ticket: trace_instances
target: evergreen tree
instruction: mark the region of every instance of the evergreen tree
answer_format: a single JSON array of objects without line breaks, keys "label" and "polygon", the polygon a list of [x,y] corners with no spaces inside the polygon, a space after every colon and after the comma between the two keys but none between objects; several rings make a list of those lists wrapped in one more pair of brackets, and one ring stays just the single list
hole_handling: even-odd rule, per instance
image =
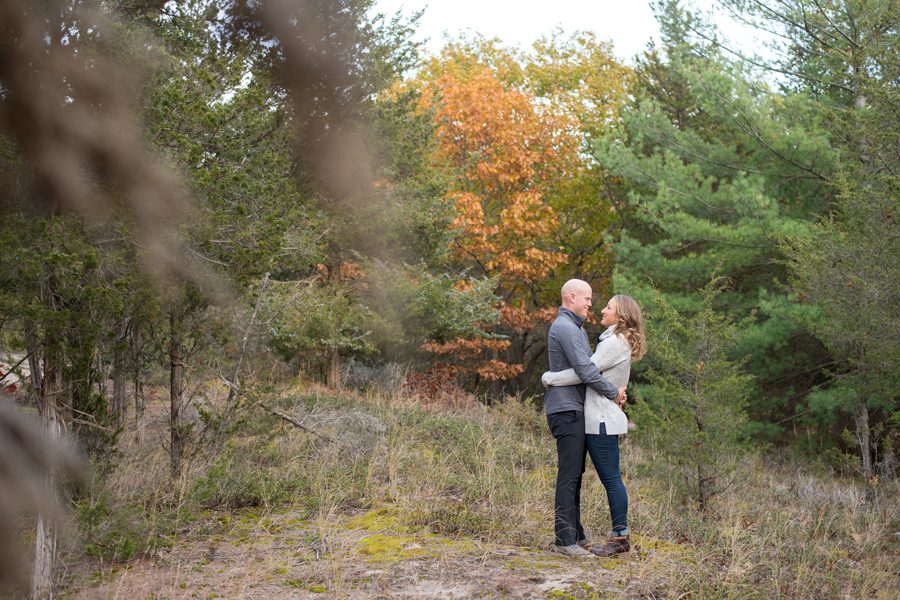
[{"label": "evergreen tree", "polygon": [[834,357],[827,382],[810,395],[808,419],[824,430],[832,430],[835,446],[825,448],[838,465],[842,453],[855,450],[858,466],[872,496],[879,477],[896,475],[900,420],[898,416],[897,369],[898,276],[896,256],[900,255],[897,220],[898,202],[897,156],[900,139],[896,108],[898,104],[897,81],[900,76],[900,50],[897,43],[900,6],[895,2],[825,4],[803,0],[793,0],[773,5],[763,2],[745,7],[760,20],[760,25],[781,34],[781,52],[770,66],[782,74],[786,85],[814,98],[836,148],[840,151],[840,161],[828,183],[835,201],[810,237],[787,242],[791,282],[815,311],[807,314],[808,327]]},{"label": "evergreen tree", "polygon": [[634,408],[634,419],[640,423],[636,434],[649,442],[656,451],[652,468],[667,474],[675,474],[674,484],[702,510],[716,494],[732,483],[730,476],[741,448],[742,428],[746,421],[746,409],[752,386],[752,378],[744,373],[740,363],[729,358],[734,348],[734,342],[743,324],[736,323],[714,306],[716,298],[725,289],[721,281],[713,281],[702,290],[698,310],[687,314],[676,311],[661,294],[643,296],[649,322],[648,357],[651,367],[646,372],[646,384],[638,386],[639,400]]},{"label": "evergreen tree", "polygon": [[734,283],[716,298],[716,308],[740,320],[755,311],[755,320],[740,332],[735,354],[748,357],[747,368],[756,376],[758,401],[752,404],[753,429],[776,436],[784,420],[805,411],[805,394],[823,380],[822,369],[828,358],[823,348],[803,327],[802,318],[810,309],[788,291],[783,241],[807,236],[817,215],[823,214],[832,197],[827,181],[837,161],[815,104],[803,95],[781,95],[720,54],[715,45],[689,34],[703,24],[673,2],[663,5],[660,15],[664,44],[661,49],[651,48],[638,63],[634,105],[623,113],[623,127],[598,141],[596,153],[605,170],[621,179],[622,223],[615,248],[618,273],[633,284],[653,284],[673,307],[687,314],[698,311],[703,297],[699,290],[718,272]]}]

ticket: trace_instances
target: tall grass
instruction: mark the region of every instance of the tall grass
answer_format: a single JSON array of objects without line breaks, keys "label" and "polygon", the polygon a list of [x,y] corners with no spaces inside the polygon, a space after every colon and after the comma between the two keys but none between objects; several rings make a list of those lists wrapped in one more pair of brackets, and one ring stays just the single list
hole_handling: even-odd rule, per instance
[{"label": "tall grass", "polygon": [[[105,557],[118,562],[186,537],[210,535],[211,513],[241,510],[260,515],[290,512],[312,524],[312,547],[330,562],[322,575],[336,593],[350,585],[341,567],[349,557],[334,543],[349,516],[388,505],[405,526],[489,544],[528,549],[551,547],[555,448],[542,414],[527,400],[513,398],[489,407],[476,403],[429,407],[399,394],[362,396],[313,388],[287,391],[268,401],[302,420],[315,436],[262,411],[253,412],[226,442],[196,456],[179,482],[168,481],[165,450],[152,434],[144,445],[125,446],[118,464],[104,480],[96,482],[90,501],[103,497],[107,513],[137,515],[126,528],[133,540],[129,553]],[[741,476],[701,514],[681,502],[677,483],[645,474],[641,467],[667,458],[628,439],[622,445],[622,467],[630,498],[630,524],[641,549],[632,561],[628,596],[640,597],[827,598],[890,597],[898,571],[899,494],[897,482],[885,482],[874,505],[868,505],[859,483],[834,477],[788,459],[751,454],[735,458]],[[597,535],[610,529],[605,494],[589,465],[583,493],[585,524]],[[124,528],[102,515],[93,519],[117,534]]]}]

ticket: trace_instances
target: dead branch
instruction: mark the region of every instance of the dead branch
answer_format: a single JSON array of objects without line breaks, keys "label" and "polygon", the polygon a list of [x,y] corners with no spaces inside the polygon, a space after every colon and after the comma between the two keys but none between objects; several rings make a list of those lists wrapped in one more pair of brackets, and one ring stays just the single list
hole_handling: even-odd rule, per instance
[{"label": "dead branch", "polygon": [[259,402],[258,405],[270,413],[293,425],[309,434],[311,434],[321,438],[329,442],[333,442],[334,440],[327,436],[309,428],[302,423],[298,421],[288,413],[280,409],[270,406],[263,402]]},{"label": "dead branch", "polygon": [[250,333],[254,326],[268,283],[270,274],[266,273],[261,282],[257,300],[249,322],[244,332],[240,351],[230,378],[229,393],[227,398],[223,425],[230,417],[234,400],[236,396],[239,371],[245,354]]}]

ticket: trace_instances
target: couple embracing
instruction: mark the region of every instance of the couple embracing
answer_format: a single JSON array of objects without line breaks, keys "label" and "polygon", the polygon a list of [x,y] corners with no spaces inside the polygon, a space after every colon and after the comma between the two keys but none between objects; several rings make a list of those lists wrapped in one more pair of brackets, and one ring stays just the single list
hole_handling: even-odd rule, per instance
[{"label": "couple embracing", "polygon": [[[631,551],[627,521],[628,499],[619,468],[619,435],[627,433],[627,418],[621,408],[625,402],[631,362],[640,359],[645,351],[642,315],[639,306],[630,296],[615,295],[601,311],[601,324],[608,328],[601,335],[595,352],[591,354],[587,335],[582,326],[592,305],[592,290],[587,282],[573,278],[562,287],[559,314],[549,330],[548,341],[549,371],[541,378],[546,388],[545,409],[549,426],[557,445],[558,467],[555,498],[555,551],[571,557],[612,556]],[[606,491],[611,515],[612,530],[603,544],[593,544],[588,540],[580,518],[580,489],[588,452]]]}]

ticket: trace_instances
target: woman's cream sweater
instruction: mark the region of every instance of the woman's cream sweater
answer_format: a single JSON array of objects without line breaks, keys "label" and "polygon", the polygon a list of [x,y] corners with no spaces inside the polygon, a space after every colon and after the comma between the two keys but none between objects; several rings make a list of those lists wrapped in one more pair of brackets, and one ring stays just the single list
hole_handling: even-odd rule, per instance
[{"label": "woman's cream sweater", "polygon": [[[612,326],[601,334],[597,348],[591,359],[606,379],[617,387],[626,387],[629,381],[631,361],[631,347],[623,336],[615,334],[615,326]],[[599,395],[593,389],[587,388],[584,409],[586,434],[598,434],[600,422],[606,423],[606,434],[611,435],[627,434],[628,426],[626,414],[612,401]],[[563,371],[543,373],[542,380],[545,386],[560,386],[575,385],[582,383],[572,368]]]}]

